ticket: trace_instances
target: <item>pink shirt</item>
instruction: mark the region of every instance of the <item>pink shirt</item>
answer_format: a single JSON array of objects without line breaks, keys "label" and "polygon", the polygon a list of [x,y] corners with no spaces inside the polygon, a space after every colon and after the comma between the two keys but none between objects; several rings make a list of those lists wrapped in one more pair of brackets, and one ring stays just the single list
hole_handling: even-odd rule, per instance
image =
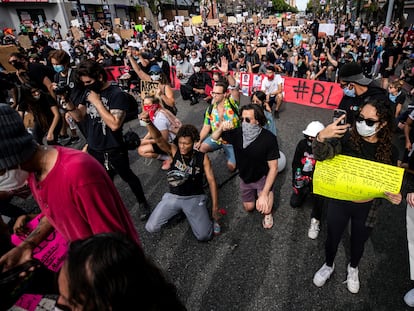
[{"label": "pink shirt", "polygon": [[58,152],[57,162],[43,181],[37,182],[32,172],[29,177],[28,182],[34,197],[42,212],[53,226],[68,242],[80,239],[84,239],[99,233],[110,232],[123,232],[140,244],[139,238],[129,213],[124,204],[114,184],[100,163],[86,153],[73,149],[61,147],[55,147]]}]

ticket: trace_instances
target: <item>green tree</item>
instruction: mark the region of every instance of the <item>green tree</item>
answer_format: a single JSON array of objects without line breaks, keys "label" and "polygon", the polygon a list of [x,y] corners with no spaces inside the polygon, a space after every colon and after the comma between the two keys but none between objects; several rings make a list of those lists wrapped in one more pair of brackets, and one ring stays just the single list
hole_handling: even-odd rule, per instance
[{"label": "green tree", "polygon": [[273,11],[278,12],[285,12],[289,11],[289,7],[291,7],[283,0],[272,0],[273,8],[272,6]]}]

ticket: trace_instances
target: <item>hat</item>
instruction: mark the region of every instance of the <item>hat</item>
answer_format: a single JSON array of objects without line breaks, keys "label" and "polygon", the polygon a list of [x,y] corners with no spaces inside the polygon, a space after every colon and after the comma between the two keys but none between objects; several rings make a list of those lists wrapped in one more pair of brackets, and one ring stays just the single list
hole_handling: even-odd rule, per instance
[{"label": "hat", "polygon": [[37,145],[31,134],[29,134],[24,126],[22,119],[16,111],[6,104],[0,104],[0,169],[8,169],[27,161],[34,153],[36,151]]},{"label": "hat", "polygon": [[362,68],[359,64],[354,62],[350,62],[342,66],[340,70],[339,71],[339,79],[344,81],[347,82],[352,82],[356,83],[360,85],[369,85],[372,81],[372,79],[370,79],[364,76],[362,72]]},{"label": "hat", "polygon": [[303,134],[312,137],[316,137],[319,132],[325,128],[325,127],[321,122],[317,121],[313,121],[309,123],[304,131],[302,131]]},{"label": "hat", "polygon": [[152,73],[150,72],[155,73],[161,73],[162,71],[160,67],[158,66],[160,65],[155,64],[151,66],[149,72]]},{"label": "hat", "polygon": [[410,60],[411,59],[414,59],[414,53],[413,53],[409,55]]}]

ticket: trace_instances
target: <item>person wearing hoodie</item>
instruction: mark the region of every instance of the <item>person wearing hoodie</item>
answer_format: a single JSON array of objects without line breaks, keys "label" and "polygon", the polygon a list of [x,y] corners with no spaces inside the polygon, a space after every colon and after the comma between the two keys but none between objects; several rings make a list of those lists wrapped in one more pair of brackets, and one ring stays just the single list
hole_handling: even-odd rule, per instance
[{"label": "person wearing hoodie", "polygon": [[342,66],[339,72],[339,82],[344,92],[344,96],[339,104],[338,108],[347,111],[347,123],[352,124],[359,111],[360,106],[364,103],[366,99],[383,101],[390,104],[391,109],[391,104],[385,89],[381,88],[377,82],[364,76],[362,72],[362,68],[357,62],[351,62]]}]

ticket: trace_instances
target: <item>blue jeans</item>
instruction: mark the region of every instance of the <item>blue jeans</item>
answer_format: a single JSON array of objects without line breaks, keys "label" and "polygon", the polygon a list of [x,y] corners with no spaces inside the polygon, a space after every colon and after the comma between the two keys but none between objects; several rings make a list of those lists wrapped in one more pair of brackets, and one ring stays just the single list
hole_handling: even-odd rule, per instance
[{"label": "blue jeans", "polygon": [[230,144],[219,144],[210,137],[212,136],[209,136],[202,142],[210,146],[213,152],[222,148],[224,149],[227,159],[227,161],[235,165],[236,163],[236,161],[233,146]]}]

